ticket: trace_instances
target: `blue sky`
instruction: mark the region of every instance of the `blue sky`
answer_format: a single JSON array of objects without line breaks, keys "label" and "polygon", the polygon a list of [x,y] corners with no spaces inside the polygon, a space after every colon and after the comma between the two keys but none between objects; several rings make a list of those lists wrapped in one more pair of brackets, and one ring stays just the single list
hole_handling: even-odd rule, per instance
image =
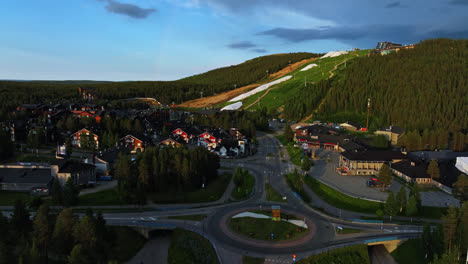
[{"label": "blue sky", "polygon": [[43,0],[13,0],[3,4],[0,10],[0,79],[95,80],[173,80],[220,67],[236,64],[261,55],[290,52],[324,52],[354,48],[373,48],[377,41],[387,40],[406,44],[418,42],[423,39],[438,37],[468,38],[468,0],[414,0],[410,1],[336,0],[319,1],[307,0],[286,1],[282,0]]}]

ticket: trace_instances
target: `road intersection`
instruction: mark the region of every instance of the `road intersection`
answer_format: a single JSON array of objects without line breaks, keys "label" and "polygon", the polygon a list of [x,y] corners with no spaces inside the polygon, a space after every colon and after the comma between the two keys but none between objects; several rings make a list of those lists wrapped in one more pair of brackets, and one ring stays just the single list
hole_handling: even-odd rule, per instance
[{"label": "road intersection", "polygon": [[[245,201],[235,202],[229,202],[224,199],[215,203],[173,206],[162,210],[137,213],[103,214],[109,225],[123,225],[151,229],[165,229],[177,227],[197,232],[205,237],[213,244],[221,263],[239,263],[240,256],[245,255],[256,257],[263,257],[271,263],[292,263],[292,253],[299,259],[331,249],[354,244],[358,244],[377,239],[402,239],[420,236],[421,228],[417,226],[374,223],[362,223],[349,221],[332,217],[314,209],[308,205],[293,192],[286,182],[283,174],[291,170],[293,166],[288,162],[282,162],[280,158],[280,142],[271,134],[259,133],[258,138],[260,142],[258,152],[253,156],[247,158],[222,161],[222,166],[234,168],[240,166],[249,170],[256,180],[251,197]],[[308,235],[297,239],[280,242],[267,242],[250,239],[236,234],[228,229],[227,222],[231,216],[240,211],[271,208],[272,205],[281,205],[281,210],[285,210],[303,218],[309,226],[313,226],[314,230]],[[287,203],[279,203],[266,201],[265,182],[269,182],[276,191],[286,198]],[[200,222],[184,220],[168,219],[167,216],[188,215],[192,214],[206,214],[207,218]],[[365,230],[365,232],[351,235],[336,235],[335,230],[336,225]]]}]

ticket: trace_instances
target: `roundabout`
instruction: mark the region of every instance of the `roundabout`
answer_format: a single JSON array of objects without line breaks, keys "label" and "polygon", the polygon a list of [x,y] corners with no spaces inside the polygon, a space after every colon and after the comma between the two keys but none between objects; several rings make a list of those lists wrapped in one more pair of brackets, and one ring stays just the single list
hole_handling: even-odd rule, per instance
[{"label": "roundabout", "polygon": [[301,216],[294,215],[290,212],[282,212],[282,219],[277,221],[273,220],[271,216],[267,216],[271,211],[264,210],[260,211],[256,210],[248,210],[229,216],[222,218],[226,221],[225,225],[229,228],[230,236],[242,236],[242,239],[258,240],[255,242],[266,242],[272,245],[285,244],[290,245],[296,241],[300,241],[305,238],[311,238],[315,234],[316,228],[315,224],[310,221],[299,220]]},{"label": "roundabout", "polygon": [[[242,213],[249,212],[269,212],[264,208],[271,208],[271,204],[253,204],[249,205],[239,205],[235,208],[231,207],[218,210],[215,214],[210,216],[205,223],[205,231],[213,237],[219,242],[234,249],[240,249],[245,252],[253,252],[263,254],[286,254],[310,251],[319,247],[334,237],[334,231],[332,226],[318,216],[302,212],[299,212],[289,205],[281,205],[281,211],[282,217],[281,221],[277,222],[267,218],[238,217],[234,217]],[[296,221],[297,224],[302,223],[302,227],[286,221],[285,216],[289,215],[290,221]],[[286,228],[286,230],[281,230],[281,228]]]}]

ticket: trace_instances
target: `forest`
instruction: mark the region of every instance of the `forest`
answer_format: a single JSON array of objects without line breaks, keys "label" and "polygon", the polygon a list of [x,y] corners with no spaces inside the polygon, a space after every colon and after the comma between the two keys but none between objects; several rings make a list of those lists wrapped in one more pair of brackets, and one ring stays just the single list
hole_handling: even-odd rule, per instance
[{"label": "forest", "polygon": [[[447,149],[449,139],[455,141],[453,149],[462,150],[466,148],[465,137],[468,121],[468,60],[468,40],[434,39],[423,41],[416,45],[414,49],[402,50],[382,56],[378,53],[365,57],[357,58],[349,61],[346,67],[340,73],[330,80],[325,80],[306,88],[301,88],[294,99],[286,103],[284,113],[287,118],[297,120],[317,111],[313,119],[337,122],[353,121],[365,126],[367,111],[367,98],[371,99],[370,114],[370,129],[374,130],[389,125],[396,125],[418,133],[422,141],[416,149],[438,149],[442,146]],[[441,140],[434,139],[429,143],[432,134]]]},{"label": "forest", "polygon": [[72,264],[89,263],[123,263],[129,260],[145,243],[145,239],[135,232],[125,227],[116,227],[106,226],[106,222],[100,212],[96,216],[90,208],[81,218],[69,208],[63,209],[58,213],[52,210],[45,203],[38,208],[33,217],[22,201],[17,200],[10,219],[0,214],[0,263],[68,263]]},{"label": "forest", "polygon": [[217,171],[219,167],[219,157],[205,149],[200,147],[191,149],[185,147],[171,148],[154,148],[148,147],[144,153],[139,153],[134,161],[128,156],[120,156],[115,166],[115,174],[118,181],[118,192],[120,200],[124,203],[132,203],[145,204],[147,199],[147,195],[157,192],[179,192],[196,190],[202,187],[202,184],[207,184],[212,181],[218,176]]},{"label": "forest", "polygon": [[273,73],[293,63],[310,58],[320,56],[320,54],[310,53],[287,53],[258,57],[237,65],[217,69],[175,81],[144,81],[110,82],[69,81],[65,82],[43,81],[0,81],[0,98],[2,102],[1,111],[5,112],[25,103],[42,103],[59,102],[65,100],[79,99],[78,87],[87,88],[96,88],[96,92],[100,99],[109,100],[138,97],[152,97],[164,104],[178,103],[200,97],[202,91],[204,96],[208,96],[226,91],[266,79],[268,72]]}]

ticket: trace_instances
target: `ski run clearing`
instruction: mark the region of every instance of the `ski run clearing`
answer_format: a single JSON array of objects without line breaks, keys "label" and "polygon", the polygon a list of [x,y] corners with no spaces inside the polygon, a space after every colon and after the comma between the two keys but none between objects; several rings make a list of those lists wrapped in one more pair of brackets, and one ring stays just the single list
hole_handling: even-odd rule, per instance
[{"label": "ski run clearing", "polygon": [[260,86],[253,90],[246,93],[244,93],[228,101],[230,102],[234,102],[242,100],[250,96],[265,90],[272,86],[288,80],[293,76],[289,75],[287,76],[286,76],[271,82]]},{"label": "ski run clearing", "polygon": [[[253,218],[270,219],[271,217],[266,215],[249,212],[242,212],[244,213],[240,213],[232,217],[233,218],[249,217]],[[307,229],[308,227],[306,223],[302,220],[288,220],[282,219],[280,220],[285,221],[300,227],[305,228]]]},{"label": "ski run clearing", "polygon": [[226,106],[221,109],[221,111],[228,110],[237,110],[242,107],[243,103],[241,102],[236,102],[236,103],[229,105]]},{"label": "ski run clearing", "polygon": [[331,51],[329,52],[320,58],[336,57],[349,53],[346,51]]},{"label": "ski run clearing", "polygon": [[313,63],[314,64],[310,64],[305,67],[299,71],[305,71],[317,66],[319,66],[317,64]]}]

